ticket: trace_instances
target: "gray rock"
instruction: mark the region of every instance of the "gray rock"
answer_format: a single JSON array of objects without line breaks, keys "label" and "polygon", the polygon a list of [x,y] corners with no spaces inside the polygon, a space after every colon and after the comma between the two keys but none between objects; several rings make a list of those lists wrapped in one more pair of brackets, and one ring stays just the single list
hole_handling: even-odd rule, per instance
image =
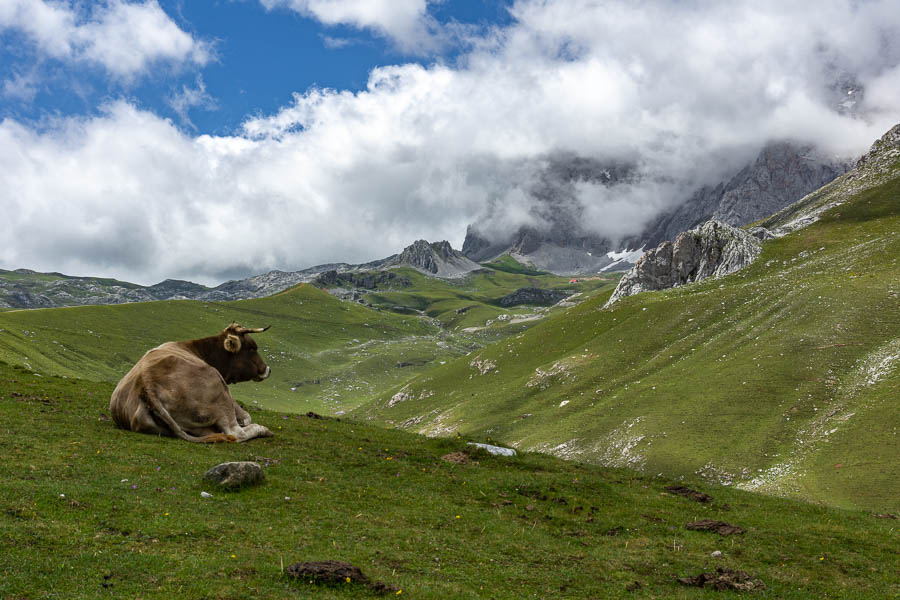
[{"label": "gray rock", "polygon": [[644,253],[631,270],[624,275],[605,306],[609,306],[621,298],[645,291],[665,289],[713,277],[718,278],[734,272],[751,263],[761,252],[760,242],[748,233],[717,221],[709,221],[698,228],[678,234],[674,242],[665,241],[654,249]]},{"label": "gray rock", "polygon": [[755,226],[747,229],[746,231],[751,235],[761,241],[772,239],[776,237],[771,231],[763,227]]},{"label": "gray rock", "polygon": [[490,454],[494,455],[511,457],[517,455],[516,449],[506,448],[488,444],[469,442],[468,444],[485,450]]},{"label": "gray rock", "polygon": [[499,304],[504,307],[509,307],[519,305],[534,305],[547,306],[552,305],[569,296],[569,293],[556,290],[548,290],[532,287],[526,287],[518,289],[514,292],[503,297],[499,300]]},{"label": "gray rock", "polygon": [[234,490],[243,487],[260,483],[265,480],[265,476],[260,465],[254,462],[246,461],[232,462],[222,463],[208,470],[204,475],[204,480],[212,482],[217,484],[224,489]]}]

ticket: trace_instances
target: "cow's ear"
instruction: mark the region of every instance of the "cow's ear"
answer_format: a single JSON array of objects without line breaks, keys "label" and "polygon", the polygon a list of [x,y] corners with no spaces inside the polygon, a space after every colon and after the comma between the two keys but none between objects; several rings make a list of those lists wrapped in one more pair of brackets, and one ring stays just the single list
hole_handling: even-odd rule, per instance
[{"label": "cow's ear", "polygon": [[240,350],[241,346],[241,342],[240,338],[236,335],[232,334],[228,334],[225,339],[224,346],[227,351],[232,353],[236,353]]}]

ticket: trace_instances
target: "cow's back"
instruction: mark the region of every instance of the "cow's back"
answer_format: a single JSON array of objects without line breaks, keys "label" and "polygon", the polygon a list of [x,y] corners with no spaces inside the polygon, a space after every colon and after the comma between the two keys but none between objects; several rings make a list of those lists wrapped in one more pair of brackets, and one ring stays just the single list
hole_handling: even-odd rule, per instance
[{"label": "cow's back", "polygon": [[117,426],[134,431],[153,426],[153,418],[147,403],[147,395],[152,394],[171,413],[176,414],[191,410],[191,398],[207,398],[227,391],[227,386],[218,372],[179,342],[167,342],[147,352],[118,383],[110,399],[110,414]]}]

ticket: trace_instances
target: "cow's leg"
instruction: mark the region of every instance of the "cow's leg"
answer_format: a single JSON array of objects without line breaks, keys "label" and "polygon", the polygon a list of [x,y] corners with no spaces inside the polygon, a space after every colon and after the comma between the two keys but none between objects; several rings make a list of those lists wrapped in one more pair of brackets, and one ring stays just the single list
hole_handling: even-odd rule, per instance
[{"label": "cow's leg", "polygon": [[235,419],[232,422],[223,426],[220,422],[221,432],[235,437],[237,442],[242,442],[261,437],[272,437],[273,435],[269,429],[259,424],[251,423],[243,427],[237,424]]},{"label": "cow's leg", "polygon": [[235,401],[234,403],[235,411],[235,416],[238,423],[241,427],[245,427],[251,423],[251,418],[248,412],[246,411]]}]

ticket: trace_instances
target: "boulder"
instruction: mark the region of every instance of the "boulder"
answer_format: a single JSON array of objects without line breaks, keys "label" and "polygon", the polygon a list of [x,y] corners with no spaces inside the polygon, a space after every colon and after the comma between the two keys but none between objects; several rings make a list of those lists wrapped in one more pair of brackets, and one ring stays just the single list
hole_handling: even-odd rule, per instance
[{"label": "boulder", "polygon": [[222,463],[208,470],[204,475],[204,480],[212,482],[225,489],[232,490],[238,489],[243,487],[260,483],[266,479],[261,467],[258,463],[248,461],[241,461],[237,462],[232,462]]}]

